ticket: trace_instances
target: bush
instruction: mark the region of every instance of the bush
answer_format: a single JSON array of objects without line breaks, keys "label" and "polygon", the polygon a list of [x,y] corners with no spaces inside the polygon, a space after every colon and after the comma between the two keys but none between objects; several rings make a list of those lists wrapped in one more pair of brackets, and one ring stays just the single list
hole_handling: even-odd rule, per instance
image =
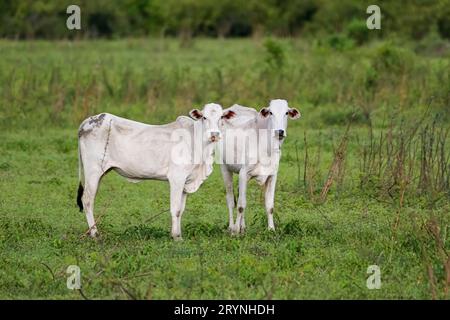
[{"label": "bush", "polygon": [[326,38],[326,44],[330,47],[337,50],[341,51],[350,49],[354,47],[355,43],[352,39],[348,38],[345,34],[334,34]]},{"label": "bush", "polygon": [[438,20],[438,29],[440,34],[443,38],[450,39],[450,12],[449,15],[447,15]]},{"label": "bush", "polygon": [[369,40],[371,30],[368,29],[366,23],[361,19],[354,19],[347,25],[345,30],[348,37],[353,40],[356,44],[361,45],[365,43]]},{"label": "bush", "polygon": [[376,71],[394,73],[401,72],[399,73],[405,72],[408,68],[413,66],[414,60],[414,56],[412,52],[406,49],[397,47],[392,45],[387,42],[376,49],[373,59],[373,64]]},{"label": "bush", "polygon": [[268,39],[264,42],[264,46],[266,53],[266,59],[265,59],[267,63],[271,68],[280,69],[285,65],[285,51],[280,42],[277,41],[272,39]]},{"label": "bush", "polygon": [[415,51],[420,54],[431,56],[442,56],[448,54],[450,51],[450,42],[442,38],[437,31],[431,32],[424,38],[419,42],[415,48]]}]

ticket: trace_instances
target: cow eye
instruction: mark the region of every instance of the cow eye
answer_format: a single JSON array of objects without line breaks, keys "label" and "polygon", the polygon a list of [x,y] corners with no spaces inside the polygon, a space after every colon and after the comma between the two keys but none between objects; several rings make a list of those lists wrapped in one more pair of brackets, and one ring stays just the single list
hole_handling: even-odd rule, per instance
[{"label": "cow eye", "polygon": [[270,115],[274,115],[273,114],[270,110],[269,113]]},{"label": "cow eye", "polygon": [[286,114],[287,116],[289,112],[286,112]]},{"label": "cow eye", "polygon": [[206,120],[206,117],[203,116],[203,120]]}]

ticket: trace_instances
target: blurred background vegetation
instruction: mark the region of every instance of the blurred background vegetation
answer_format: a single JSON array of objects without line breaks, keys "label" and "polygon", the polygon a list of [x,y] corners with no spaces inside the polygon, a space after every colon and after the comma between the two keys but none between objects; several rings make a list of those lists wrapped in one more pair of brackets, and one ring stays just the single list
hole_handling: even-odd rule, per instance
[{"label": "blurred background vegetation", "polygon": [[[364,0],[355,1],[349,0],[336,1],[332,0],[220,0],[128,0],[120,1],[56,0],[52,1],[36,0],[23,0],[11,1],[1,0],[0,5],[0,37],[19,39],[43,38],[48,39],[114,37],[139,37],[147,35],[170,36],[178,36],[188,39],[194,36],[219,37],[255,37],[267,35],[308,37],[326,34],[344,33],[360,44],[368,40],[370,35],[381,37],[399,36],[411,39],[421,39],[431,32],[435,32],[442,38],[450,39],[450,0],[411,0],[407,1],[381,0],[375,2],[382,8],[382,31],[377,33],[370,33],[365,24],[366,8],[375,1]],[[65,22],[67,18],[66,9],[69,4],[76,4],[81,7],[82,21],[82,30],[78,32],[67,32]]]},{"label": "blurred background vegetation", "polygon": [[[66,287],[66,265],[78,263],[83,271],[83,289],[90,298],[132,298],[273,298],[389,298],[449,298],[450,290],[450,148],[450,0],[381,0],[373,1],[325,0],[167,0],[84,1],[0,0],[0,298],[80,298]],[[87,228],[84,217],[76,214],[74,195],[77,185],[77,129],[82,119],[103,111],[146,123],[166,123],[212,100],[226,107],[236,103],[259,109],[275,98],[283,98],[302,112],[302,120],[291,122],[280,165],[276,204],[277,234],[268,234],[260,189],[249,187],[248,237],[231,239],[226,232],[225,196],[219,169],[189,201],[183,227],[186,241],[180,246],[168,240],[169,216],[163,213],[168,203],[168,185],[155,182],[129,186],[116,175],[108,175],[99,194],[96,215],[104,241],[95,243],[80,237]],[[366,267],[375,263],[383,269],[382,290],[366,290]],[[81,9],[81,30],[66,29],[66,7],[77,3]],[[378,4],[382,12],[381,30],[367,30],[367,5]]]},{"label": "blurred background vegetation", "polygon": [[284,97],[294,104],[304,106],[319,119],[312,126],[336,124],[343,125],[354,110],[358,110],[359,122],[383,121],[382,116],[398,112],[405,117],[413,117],[434,97],[432,107],[444,122],[448,120],[447,103],[450,90],[450,0],[411,0],[404,2],[389,0],[377,1],[382,13],[381,30],[369,30],[366,25],[368,1],[294,0],[222,0],[174,0],[76,1],[81,9],[81,30],[68,30],[66,26],[67,8],[74,0],[34,1],[26,0],[0,1],[0,95],[0,125],[6,127],[75,126],[88,115],[106,110],[126,117],[170,121],[174,114],[184,113],[194,105],[200,105],[208,101],[217,101],[226,107],[237,102],[257,107],[275,97]]}]

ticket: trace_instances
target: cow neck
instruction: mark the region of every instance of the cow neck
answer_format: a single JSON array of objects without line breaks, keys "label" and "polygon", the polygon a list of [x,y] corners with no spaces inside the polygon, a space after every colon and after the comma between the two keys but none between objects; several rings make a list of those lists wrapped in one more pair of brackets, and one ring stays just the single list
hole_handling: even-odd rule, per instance
[{"label": "cow neck", "polygon": [[271,153],[279,156],[281,154],[281,150],[282,142],[280,140],[276,139],[275,139],[271,137],[272,144],[271,149]]},{"label": "cow neck", "polygon": [[206,176],[207,176],[211,173],[213,165],[213,158],[214,148],[215,144],[210,142],[206,139],[205,140],[202,125],[200,121],[198,121],[194,123],[195,128],[195,132],[201,134],[202,144],[201,149],[202,153],[202,157],[199,165],[203,167],[204,167]]},{"label": "cow neck", "polygon": [[281,156],[281,149],[282,143],[278,140],[271,137],[271,143],[270,154],[271,162],[278,166]]},{"label": "cow neck", "polygon": [[203,152],[203,159],[202,164],[211,166],[212,168],[214,157],[215,143],[210,142],[206,141],[207,142],[202,142],[204,143]]},{"label": "cow neck", "polygon": [[[277,139],[273,139],[273,132],[269,132],[269,137],[266,138],[269,139],[268,150],[267,154],[272,161],[276,161],[278,163],[280,159],[281,155],[281,152],[282,142]],[[260,130],[260,129],[269,130],[268,127],[268,119],[265,118],[260,115],[258,115],[257,122],[257,129]]]},{"label": "cow neck", "polygon": [[[201,132],[201,139],[202,143],[201,148],[202,156],[199,163],[194,164],[194,169],[191,174],[188,178],[185,185],[184,192],[191,193],[195,192],[212,172],[213,168],[213,161],[214,143],[210,143],[203,138],[203,132],[200,127],[201,125],[196,122],[194,125],[194,131]],[[195,139],[199,139],[195,136],[195,132],[194,134]]]}]

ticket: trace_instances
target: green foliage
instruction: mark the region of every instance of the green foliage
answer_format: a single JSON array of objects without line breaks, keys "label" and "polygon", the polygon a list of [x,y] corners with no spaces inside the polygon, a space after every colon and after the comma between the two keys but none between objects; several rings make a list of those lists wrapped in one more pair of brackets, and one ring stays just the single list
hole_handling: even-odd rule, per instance
[{"label": "green foliage", "polygon": [[394,73],[398,72],[403,73],[409,68],[414,67],[414,54],[410,51],[403,48],[398,47],[389,43],[385,43],[376,49],[375,54],[373,58],[375,70],[379,72],[385,72]]},{"label": "green foliage", "polygon": [[266,61],[269,66],[273,69],[278,70],[282,69],[285,64],[285,51],[283,48],[281,43],[276,41],[276,40],[271,39],[267,39],[264,43],[264,47],[266,51]]},{"label": "green foliage", "polygon": [[76,3],[81,7],[82,19],[82,31],[69,31],[64,24],[67,18],[66,9],[72,2],[68,0],[39,1],[19,0],[17,1],[1,1],[0,6],[0,37],[15,38],[36,38],[57,39],[102,37],[111,38],[127,36],[136,37],[147,35],[179,36],[189,44],[190,38],[196,36],[233,37],[270,35],[275,36],[303,36],[312,37],[345,33],[359,45],[372,37],[389,37],[396,35],[410,39],[421,39],[436,27],[441,37],[449,40],[449,0],[412,0],[402,4],[395,0],[383,0],[378,3],[382,12],[382,30],[369,31],[364,27],[367,16],[366,9],[373,2],[346,0],[339,1],[331,0],[224,0],[220,1],[206,0],[137,0],[115,1],[102,0],[96,1],[81,0]]},{"label": "green foliage", "polygon": [[331,48],[340,51],[351,49],[354,47],[354,40],[348,37],[344,34],[332,34],[326,38],[326,44]]},{"label": "green foliage", "polygon": [[414,50],[419,53],[424,55],[435,56],[450,56],[450,42],[440,37],[436,31],[431,31],[429,34],[418,42]]},{"label": "green foliage", "polygon": [[447,10],[443,13],[441,18],[438,21],[438,27],[439,33],[443,38],[450,39],[450,11],[447,7]]},{"label": "green foliage", "polygon": [[321,1],[316,1],[317,9],[311,22],[307,26],[307,30],[315,33],[322,34],[326,33],[327,34],[339,33],[343,32],[347,24],[354,19],[360,19],[365,21],[367,16],[365,13],[368,5],[361,1],[344,0],[340,1],[326,0]]},{"label": "green foliage", "polygon": [[353,19],[346,27],[345,33],[359,45],[361,45],[365,43],[369,40],[370,34],[374,34],[374,32],[373,32],[367,28],[365,21],[364,21],[360,19]]},{"label": "green foliage", "polygon": [[[125,117],[161,122],[172,121],[175,114],[186,114],[191,107],[209,101],[216,101],[228,106],[237,102],[261,107],[274,97],[285,97],[295,105],[330,106],[333,110],[311,126],[318,127],[326,123],[342,123],[345,116],[336,114],[337,120],[322,120],[334,117],[337,110],[345,112],[361,109],[362,124],[376,106],[385,108],[389,113],[400,105],[413,113],[416,108],[426,104],[431,96],[443,98],[432,107],[444,112],[444,100],[450,90],[449,59],[434,51],[432,60],[425,49],[409,48],[393,41],[376,43],[351,49],[352,40],[344,36],[341,40],[330,40],[333,46],[321,41],[314,45],[307,41],[269,39],[261,42],[238,40],[224,40],[220,46],[213,40],[196,40],[191,47],[181,48],[176,40],[148,40],[59,42],[55,44],[47,42],[0,42],[1,59],[0,66],[0,124],[3,128],[29,128],[77,126],[87,116],[107,110]],[[22,141],[12,148],[35,148],[27,141]],[[71,152],[62,140],[57,147],[64,152]],[[324,109],[313,109],[314,114],[320,115]]]}]

